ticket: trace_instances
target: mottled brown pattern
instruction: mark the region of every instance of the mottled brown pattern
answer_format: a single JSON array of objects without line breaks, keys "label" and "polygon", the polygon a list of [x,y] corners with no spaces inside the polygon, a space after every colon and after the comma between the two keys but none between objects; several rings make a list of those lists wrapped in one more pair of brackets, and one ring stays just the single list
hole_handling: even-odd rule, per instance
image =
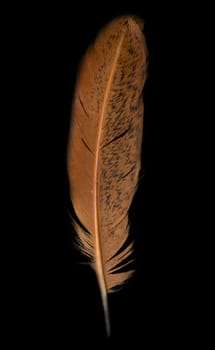
[{"label": "mottled brown pattern", "polygon": [[83,253],[91,257],[92,265],[98,277],[106,318],[106,324],[108,329],[108,323],[106,294],[124,283],[130,276],[133,271],[120,271],[117,265],[132,256],[132,244],[123,246],[129,235],[128,213],[137,185],[140,167],[143,120],[143,106],[142,93],[147,73],[147,51],[145,39],[142,30],[142,20],[126,16],[115,19],[102,30],[93,44],[87,51],[80,68],[73,105],[71,128],[68,147],[68,170],[72,202],[77,216],[86,230],[75,224]]}]

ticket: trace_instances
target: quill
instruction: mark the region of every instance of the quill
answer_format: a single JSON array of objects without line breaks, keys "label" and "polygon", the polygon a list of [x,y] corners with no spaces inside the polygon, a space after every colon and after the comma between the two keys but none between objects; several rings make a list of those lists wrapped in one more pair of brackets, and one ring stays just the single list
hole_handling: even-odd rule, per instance
[{"label": "quill", "polygon": [[81,252],[90,258],[90,263],[96,274],[103,304],[107,334],[110,335],[110,324],[107,294],[114,291],[130,278],[133,272],[129,268],[129,264],[132,260],[133,243],[128,243],[129,228],[128,219],[128,211],[137,188],[139,172],[141,165],[141,153],[143,122],[143,106],[142,93],[147,75],[147,48],[145,38],[142,32],[143,24],[141,19],[131,16],[121,16],[108,23],[101,31],[94,42],[88,49],[81,64],[76,85],[72,108],[70,130],[68,143],[67,162],[71,201],[77,218],[74,223]]}]

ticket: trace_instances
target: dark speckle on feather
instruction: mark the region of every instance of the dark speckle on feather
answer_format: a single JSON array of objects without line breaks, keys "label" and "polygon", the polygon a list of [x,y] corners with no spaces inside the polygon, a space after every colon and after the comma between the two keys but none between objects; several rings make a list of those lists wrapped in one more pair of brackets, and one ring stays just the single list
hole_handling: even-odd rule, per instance
[{"label": "dark speckle on feather", "polygon": [[128,50],[129,54],[131,54],[131,57],[133,55],[134,51],[132,47],[129,47]]}]

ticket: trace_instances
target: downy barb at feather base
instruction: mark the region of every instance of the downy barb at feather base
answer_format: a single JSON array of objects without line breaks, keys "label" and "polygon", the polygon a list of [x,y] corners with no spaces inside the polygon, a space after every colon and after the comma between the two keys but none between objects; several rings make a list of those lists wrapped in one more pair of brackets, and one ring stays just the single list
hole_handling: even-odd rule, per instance
[{"label": "downy barb at feather base", "polygon": [[131,16],[123,16],[113,20],[103,28],[92,45],[88,49],[81,64],[77,80],[72,108],[71,123],[68,145],[68,173],[70,188],[70,198],[79,223],[74,220],[78,241],[81,252],[90,258],[90,263],[96,274],[103,304],[107,334],[110,335],[110,324],[107,294],[119,287],[131,276],[132,272],[129,268],[129,263],[132,259],[133,242],[127,244],[127,239],[129,234],[128,211],[136,191],[141,163],[141,151],[143,128],[143,102],[142,93],[147,75],[147,48],[145,38],[142,31],[143,23],[141,19]]}]

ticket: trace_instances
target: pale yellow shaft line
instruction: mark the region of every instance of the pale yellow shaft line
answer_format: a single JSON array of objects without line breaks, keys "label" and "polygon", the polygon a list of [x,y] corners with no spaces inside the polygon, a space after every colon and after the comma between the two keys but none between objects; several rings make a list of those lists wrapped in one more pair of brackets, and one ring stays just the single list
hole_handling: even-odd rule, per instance
[{"label": "pale yellow shaft line", "polygon": [[107,298],[107,290],[105,281],[104,272],[102,261],[102,257],[100,244],[99,231],[98,220],[99,222],[98,209],[98,204],[99,206],[98,199],[99,199],[98,192],[98,178],[99,174],[98,172],[100,145],[102,131],[102,127],[106,110],[107,102],[112,83],[117,62],[119,57],[122,44],[124,37],[124,33],[123,33],[116,51],[116,53],[113,64],[111,70],[110,75],[105,93],[101,111],[100,123],[99,125],[97,142],[96,147],[95,159],[94,178],[93,183],[94,189],[93,187],[94,201],[93,199],[94,207],[94,216],[95,238],[95,260],[96,270],[98,281],[100,287],[105,316],[105,320],[106,324],[107,334],[110,335],[110,325],[108,309]]}]

